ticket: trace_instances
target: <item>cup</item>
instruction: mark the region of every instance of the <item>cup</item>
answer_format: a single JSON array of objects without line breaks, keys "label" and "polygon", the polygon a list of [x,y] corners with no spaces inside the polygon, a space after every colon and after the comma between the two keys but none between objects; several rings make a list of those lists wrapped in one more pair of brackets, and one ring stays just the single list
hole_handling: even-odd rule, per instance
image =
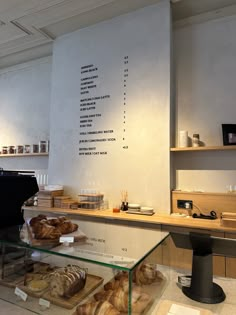
[{"label": "cup", "polygon": [[179,147],[188,147],[188,131],[184,130],[180,130],[182,131],[179,131]]}]

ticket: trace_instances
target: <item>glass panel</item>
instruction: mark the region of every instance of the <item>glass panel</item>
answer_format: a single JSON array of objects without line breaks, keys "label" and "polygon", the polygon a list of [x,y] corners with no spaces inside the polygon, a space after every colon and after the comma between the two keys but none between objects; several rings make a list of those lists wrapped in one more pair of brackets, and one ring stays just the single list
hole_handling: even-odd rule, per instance
[{"label": "glass panel", "polygon": [[[131,314],[135,313],[150,314],[155,310],[156,304],[164,291],[169,279],[168,268],[161,265],[163,248],[168,233],[157,230],[142,230],[138,232],[136,228],[129,227],[129,242],[122,237],[123,229],[128,227],[117,227],[120,232],[120,244],[114,237],[113,248],[105,236],[107,232],[102,223],[97,230],[101,229],[96,238],[87,234],[86,240],[72,244],[66,243],[55,246],[31,245],[26,228],[12,227],[1,231],[0,254],[0,281],[5,290],[0,290],[0,298],[39,314],[71,314],[80,314],[80,310],[85,309],[92,309],[101,307],[105,309],[109,307],[114,310],[115,314]],[[73,286],[73,282],[80,272],[85,272],[86,280],[82,289],[83,282],[77,281]],[[62,286],[60,278],[62,274],[67,278]],[[66,290],[66,284],[71,283],[70,289]],[[39,304],[39,299],[43,299],[43,305]],[[50,303],[49,309],[47,303]]]}]

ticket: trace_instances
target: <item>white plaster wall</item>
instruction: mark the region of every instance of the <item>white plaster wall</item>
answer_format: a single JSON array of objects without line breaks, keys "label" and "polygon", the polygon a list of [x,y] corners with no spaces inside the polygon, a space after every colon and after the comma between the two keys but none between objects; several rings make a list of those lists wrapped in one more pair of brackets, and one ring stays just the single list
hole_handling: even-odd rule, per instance
[{"label": "white plaster wall", "polygon": [[[191,138],[194,133],[200,133],[200,139],[207,146],[223,146],[221,124],[224,123],[232,124],[236,123],[236,104],[235,106],[236,92],[235,86],[236,78],[236,40],[235,36],[236,22],[236,16],[232,16],[216,20],[212,20],[204,23],[191,25],[174,30],[174,48],[176,75],[176,146],[178,146],[178,134],[180,130],[187,130]],[[201,189],[207,191],[214,191],[225,192],[227,185],[236,183],[235,162],[235,152],[215,152],[177,153],[174,154],[175,164],[177,171],[177,178],[176,187],[180,189],[190,189],[188,190]]]},{"label": "white plaster wall", "polygon": [[[169,211],[170,207],[169,191],[170,187],[169,151],[170,83],[170,12],[169,1],[164,0],[157,4],[81,30],[62,37],[55,41],[53,56],[52,96],[50,130],[50,141],[51,149],[49,161],[49,180],[51,184],[61,183],[65,186],[65,190],[75,196],[83,189],[88,188],[104,192],[110,203],[110,207],[120,202],[120,197],[121,190],[127,190],[129,194],[129,201],[153,206],[156,211]],[[98,67],[99,76],[97,93],[107,93],[111,96],[109,100],[98,105],[103,118],[96,121],[96,128],[115,129],[116,142],[112,144],[97,144],[98,151],[104,150],[109,153],[105,156],[79,156],[80,126],[80,97],[81,67],[91,63]],[[127,89],[126,143],[128,150],[122,148],[123,113],[121,109],[123,102],[123,59],[125,55],[129,55],[129,85]]]},{"label": "white plaster wall", "polygon": [[[51,79],[51,58],[48,57],[4,69],[0,71],[0,152],[2,146],[31,144],[37,143],[41,140],[49,140],[50,117],[49,119],[50,107]],[[0,157],[0,167],[7,169],[22,169],[39,170],[48,168],[48,157]]]}]

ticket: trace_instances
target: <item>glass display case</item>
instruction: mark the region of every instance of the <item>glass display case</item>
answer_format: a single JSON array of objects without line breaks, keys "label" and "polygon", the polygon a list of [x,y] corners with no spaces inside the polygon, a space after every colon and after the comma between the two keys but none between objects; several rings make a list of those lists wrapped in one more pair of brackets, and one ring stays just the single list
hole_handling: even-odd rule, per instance
[{"label": "glass display case", "polygon": [[134,227],[110,225],[93,223],[79,223],[77,231],[54,238],[35,237],[37,231],[32,229],[31,223],[27,222],[21,227],[13,227],[2,230],[0,234],[1,262],[0,299],[7,301],[38,314],[68,314],[73,315],[90,314],[152,314],[169,281],[169,268],[162,265],[162,247],[169,234],[157,229],[151,231]]}]

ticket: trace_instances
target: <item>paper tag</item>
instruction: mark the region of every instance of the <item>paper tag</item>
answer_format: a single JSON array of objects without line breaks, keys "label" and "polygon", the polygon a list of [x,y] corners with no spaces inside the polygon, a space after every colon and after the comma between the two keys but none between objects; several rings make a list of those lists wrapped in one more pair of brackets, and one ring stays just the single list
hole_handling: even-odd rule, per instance
[{"label": "paper tag", "polygon": [[44,299],[40,298],[39,301],[39,305],[47,308],[50,308],[50,302]]},{"label": "paper tag", "polygon": [[60,243],[73,243],[74,241],[74,237],[72,236],[61,236],[59,240]]},{"label": "paper tag", "polygon": [[26,301],[28,296],[26,293],[17,287],[15,289],[15,294],[19,297],[24,301]]},{"label": "paper tag", "polygon": [[169,310],[169,314],[167,315],[200,315],[200,311],[195,309],[191,308],[191,306],[187,307],[185,306],[174,304],[173,303],[170,309]]}]

